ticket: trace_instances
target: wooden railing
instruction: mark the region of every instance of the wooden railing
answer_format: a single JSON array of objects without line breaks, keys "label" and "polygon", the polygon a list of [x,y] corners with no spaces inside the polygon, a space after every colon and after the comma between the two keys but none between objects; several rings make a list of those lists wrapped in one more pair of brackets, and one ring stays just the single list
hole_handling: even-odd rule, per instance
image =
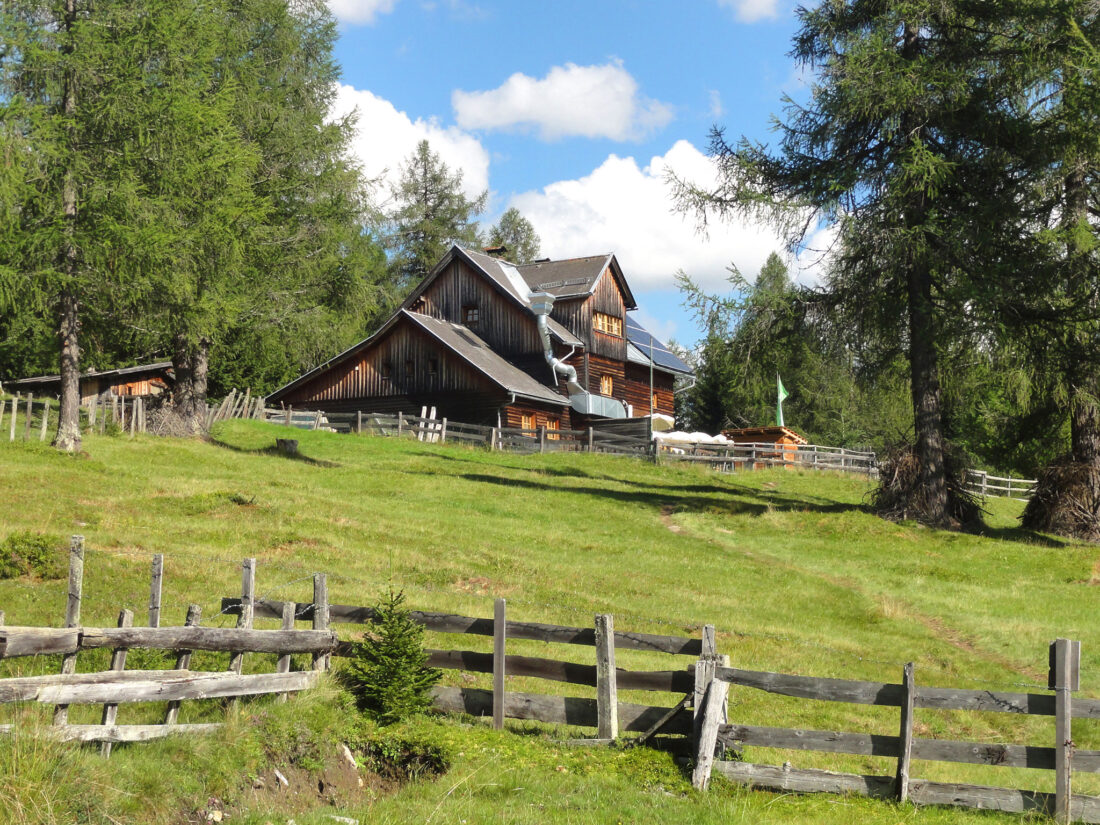
[{"label": "wooden railing", "polygon": [[[435,706],[440,710],[492,717],[498,728],[506,717],[597,728],[598,738],[615,739],[621,731],[643,731],[645,740],[659,733],[686,735],[692,731],[691,713],[696,681],[692,670],[629,671],[615,667],[615,650],[635,650],[696,657],[714,652],[714,628],[708,625],[698,638],[615,631],[612,615],[597,615],[593,627],[586,628],[507,620],[505,599],[496,599],[494,618],[479,618],[412,610],[411,616],[428,630],[440,633],[488,636],[494,638],[493,653],[464,650],[428,650],[428,664],[438,668],[492,674],[493,690],[453,687],[435,688]],[[507,642],[520,640],[595,647],[593,664],[506,654]],[[528,677],[596,688],[596,698],[567,697],[507,691],[505,677]],[[618,690],[684,693],[686,698],[673,707],[618,703]],[[363,624],[372,622],[376,615],[372,607],[329,605],[329,622]],[[310,604],[257,601],[254,608],[256,617],[277,617],[285,610],[308,620],[313,609]],[[222,611],[230,615],[240,612],[240,599],[223,598]],[[350,645],[342,642],[334,651],[338,657],[350,651]]]},{"label": "wooden railing", "polygon": [[[901,684],[816,678],[716,666],[706,688],[693,780],[697,788],[705,789],[713,770],[733,781],[780,791],[849,793],[902,800],[920,804],[955,805],[1012,812],[1038,810],[1055,815],[1061,821],[1100,822],[1100,798],[1071,794],[1071,771],[1100,772],[1100,751],[1073,750],[1071,719],[1100,718],[1100,700],[1071,698],[1079,686],[1080,643],[1062,639],[1052,643],[1050,682],[1054,695],[938,688],[915,685],[913,664],[905,665]],[[900,708],[898,736],[790,729],[724,723],[727,694],[731,685],[803,699]],[[1055,735],[1048,746],[947,741],[914,737],[914,709],[979,711],[1055,717]],[[715,748],[718,744],[897,758],[896,776],[869,776],[748,763],[715,761]],[[934,782],[910,778],[912,759],[1006,767],[1022,767],[1055,771],[1055,794],[996,787]]]},{"label": "wooden railing", "polygon": [[[112,742],[146,741],[178,733],[203,733],[219,728],[221,723],[177,724],[181,701],[297,692],[313,686],[338,645],[338,637],[327,626],[327,588],[324,573],[314,576],[314,603],[310,604],[311,630],[294,630],[295,614],[283,613],[281,630],[254,630],[255,559],[245,559],[242,564],[242,595],[238,602],[236,628],[200,627],[200,606],[190,605],[184,627],[160,627],[163,556],[154,556],[150,590],[149,627],[132,627],[133,611],[121,610],[117,628],[86,627],[80,624],[83,585],[84,549],[82,536],[74,536],[70,547],[70,567],[65,628],[4,626],[4,614],[0,611],[0,661],[19,657],[61,655],[61,673],[0,679],[0,704],[31,701],[55,706],[54,725],[44,732],[57,739],[102,742],[104,755],[109,755]],[[168,701],[162,725],[116,725],[120,704]],[[135,647],[176,652],[175,667],[167,670],[126,670],[127,652]],[[78,653],[104,648],[113,650],[109,671],[75,673]],[[230,653],[226,671],[191,671],[192,652],[196,650]],[[242,673],[245,653],[278,654],[276,673]],[[103,704],[101,724],[69,724],[69,705]],[[313,654],[313,671],[290,672],[290,655],[297,653]],[[0,733],[13,733],[15,725],[0,725]]]},{"label": "wooden railing", "polygon": [[776,467],[789,467],[801,469],[839,471],[877,477],[877,460],[874,452],[816,445],[781,445],[773,443],[729,443],[665,441],[661,443],[657,454],[660,461],[680,461],[705,464],[717,470],[728,472]]},{"label": "wooden railing", "polygon": [[966,484],[967,489],[980,495],[984,498],[989,496],[1006,497],[1021,501],[1028,501],[1038,480],[1034,479],[992,476],[985,471],[968,470]]}]

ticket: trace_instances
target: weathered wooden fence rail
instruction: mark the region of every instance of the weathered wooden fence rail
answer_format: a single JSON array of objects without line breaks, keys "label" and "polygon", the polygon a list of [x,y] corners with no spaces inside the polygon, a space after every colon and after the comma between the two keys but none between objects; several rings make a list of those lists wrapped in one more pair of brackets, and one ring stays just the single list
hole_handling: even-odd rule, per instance
[{"label": "weathered wooden fence rail", "polygon": [[271,422],[306,429],[327,429],[338,432],[391,437],[407,437],[439,443],[454,442],[486,446],[490,449],[524,453],[567,452],[598,452],[648,458],[654,461],[674,461],[703,464],[720,471],[750,470],[776,466],[845,472],[877,477],[877,461],[874,452],[815,445],[776,445],[772,443],[721,444],[653,439],[646,420],[638,419],[582,429],[516,428],[471,424],[426,415],[418,416],[402,413],[333,412],[303,411],[288,408],[266,410],[266,419]]},{"label": "weathered wooden fence rail", "polygon": [[[696,742],[694,785],[704,790],[713,770],[733,781],[779,791],[850,793],[912,801],[917,804],[945,804],[1014,812],[1041,810],[1062,821],[1100,822],[1100,798],[1071,794],[1071,771],[1100,772],[1100,751],[1074,750],[1071,734],[1071,719],[1100,719],[1100,700],[1070,698],[1079,687],[1079,643],[1061,639],[1052,643],[1050,684],[1054,695],[937,688],[915,685],[913,664],[905,666],[901,684],[817,678],[715,667],[706,688],[702,726]],[[899,735],[804,730],[723,723],[722,718],[731,686],[805,699],[900,708]],[[914,709],[979,711],[1056,717],[1054,741],[1045,746],[949,741],[914,737]],[[897,758],[895,776],[871,776],[739,762],[716,762],[713,756],[716,744]],[[1052,794],[998,787],[932,782],[909,777],[912,759],[996,766],[1054,770],[1056,793]],[[721,708],[712,710],[708,705],[713,694],[721,703]]]},{"label": "weathered wooden fence rail", "polygon": [[992,476],[985,471],[967,470],[966,488],[984,497],[994,496],[1011,498],[1021,501],[1028,501],[1038,480],[1034,479]]},{"label": "weathered wooden fence rail", "polygon": [[[74,536],[70,547],[70,574],[64,628],[4,626],[4,614],[0,611],[0,660],[43,655],[61,655],[61,673],[0,679],[0,703],[33,702],[55,705],[54,726],[45,734],[62,740],[101,741],[104,755],[109,755],[111,743],[143,741],[177,733],[204,733],[220,727],[217,723],[177,724],[182,701],[273,694],[281,696],[311,688],[329,664],[328,656],[339,646],[337,634],[328,628],[327,591],[324,574],[314,574],[314,599],[303,612],[313,624],[312,630],[294,630],[295,615],[284,616],[281,630],[254,630],[255,559],[242,561],[242,594],[238,602],[236,628],[199,627],[201,611],[197,605],[190,605],[183,627],[160,627],[164,572],[163,555],[154,556],[150,576],[149,627],[132,627],[133,611],[123,609],[116,628],[87,627],[79,623],[83,592],[84,548],[82,536]],[[146,702],[168,702],[163,725],[117,725],[119,705]],[[156,649],[176,652],[176,667],[171,670],[125,670],[127,651],[134,648]],[[75,673],[78,653],[97,649],[112,649],[111,669],[92,673]],[[190,671],[191,655],[196,650],[230,653],[227,671]],[[70,705],[103,704],[101,725],[72,725],[67,721]],[[250,652],[279,655],[275,673],[242,673],[243,657]],[[313,670],[291,672],[289,656],[295,654],[313,654]],[[12,733],[15,726],[0,724],[0,733]]]},{"label": "weathered wooden fence rail", "polygon": [[[714,630],[709,625],[698,638],[663,635],[614,630],[610,615],[598,615],[590,628],[507,620],[504,599],[496,600],[496,615],[490,619],[417,611],[410,615],[427,629],[438,633],[482,635],[494,638],[494,653],[459,650],[428,650],[428,662],[433,667],[492,674],[494,690],[438,686],[435,691],[435,707],[445,711],[491,716],[499,728],[505,717],[597,728],[600,739],[614,739],[620,730],[647,732],[646,738],[661,734],[687,734],[692,730],[692,716],[687,703],[671,707],[626,704],[617,702],[618,690],[694,694],[697,678],[692,670],[630,671],[615,666],[615,650],[633,650],[704,658],[714,655]],[[524,640],[595,647],[594,664],[506,654],[507,641]],[[507,691],[505,677],[527,677],[596,688],[596,698],[567,697]],[[366,606],[329,605],[329,618],[332,623],[371,623],[376,611]],[[281,601],[256,601],[253,615],[274,618],[291,609]],[[240,612],[241,599],[223,598],[222,611],[230,615]],[[293,604],[294,614],[307,619],[313,608],[308,604]],[[334,649],[337,656],[348,653],[350,646],[344,642]]]}]

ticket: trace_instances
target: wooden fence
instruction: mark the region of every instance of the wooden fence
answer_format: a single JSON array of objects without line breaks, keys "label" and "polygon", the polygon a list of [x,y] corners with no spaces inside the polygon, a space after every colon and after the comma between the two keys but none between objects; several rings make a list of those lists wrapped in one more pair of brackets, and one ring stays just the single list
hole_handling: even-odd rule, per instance
[{"label": "wooden fence", "polygon": [[[937,688],[915,685],[913,664],[905,665],[900,684],[828,679],[715,667],[705,688],[704,708],[697,741],[693,784],[704,790],[713,770],[733,781],[777,791],[851,793],[923,804],[952,805],[1012,812],[1042,811],[1062,821],[1100,822],[1100,798],[1071,794],[1071,771],[1100,772],[1100,751],[1074,750],[1071,732],[1071,719],[1100,718],[1100,700],[1071,698],[1079,686],[1080,643],[1059,638],[1050,647],[1050,685],[1054,695]],[[899,735],[800,730],[724,723],[723,719],[731,685],[803,699],[900,708]],[[979,711],[1050,716],[1055,718],[1054,736],[1047,746],[961,742],[913,737],[915,709]],[[897,758],[895,776],[871,776],[747,763],[715,761],[715,746],[725,744]],[[934,782],[910,777],[912,759],[1009,767],[1055,770],[1055,794],[996,787]]]},{"label": "wooden fence", "polygon": [[337,413],[316,411],[298,411],[288,408],[266,410],[267,421],[307,429],[327,429],[337,432],[383,436],[402,436],[435,443],[455,442],[485,446],[489,449],[525,453],[568,452],[597,452],[644,457],[657,462],[674,461],[702,464],[719,471],[751,470],[777,466],[846,472],[877,477],[876,455],[872,452],[816,445],[780,446],[771,443],[721,444],[698,442],[652,441],[647,422],[642,419],[608,423],[621,425],[557,430],[544,427],[527,429],[468,424],[427,415],[389,414],[358,412]]},{"label": "wooden fence", "polygon": [[[612,615],[596,615],[593,627],[585,628],[507,620],[505,599],[497,599],[492,619],[413,611],[411,615],[427,629],[441,633],[492,636],[493,653],[453,650],[428,650],[430,666],[492,675],[492,690],[443,686],[435,689],[435,706],[440,710],[490,717],[498,728],[509,718],[595,728],[598,741],[615,740],[621,732],[642,732],[631,744],[647,742],[658,734],[681,738],[695,756],[694,784],[705,789],[713,770],[738,783],[787,792],[855,793],[923,804],[950,805],[1015,812],[1044,811],[1066,820],[1100,823],[1100,798],[1071,794],[1070,770],[1100,773],[1100,751],[1073,750],[1070,719],[1100,719],[1100,700],[1072,698],[1079,685],[1080,643],[1060,640],[1051,645],[1051,695],[916,686],[912,664],[906,665],[899,684],[868,682],[736,669],[716,649],[714,626],[706,625],[698,638],[616,631]],[[900,708],[899,736],[765,727],[727,723],[730,685],[801,699]],[[1056,721],[1054,741],[1047,746],[949,741],[913,737],[915,709],[983,711],[1050,716]],[[715,760],[730,745],[897,758],[896,776],[870,776]],[[934,782],[910,777],[912,759],[996,766],[1055,770],[1057,793],[1051,794],[998,787]],[[505,653],[511,639],[595,647],[592,665]],[[635,650],[693,657],[693,667],[654,671],[631,671],[616,667],[616,650]],[[553,696],[507,690],[506,676],[536,678],[595,688],[595,698]],[[619,690],[685,694],[673,707],[619,703]],[[370,623],[375,617],[372,608],[330,605],[330,622]],[[282,602],[256,602],[255,615],[276,617],[292,607]],[[238,612],[241,600],[226,598],[222,603],[225,613]],[[312,606],[295,603],[292,611],[308,616]]]},{"label": "wooden fence", "polygon": [[[596,728],[598,738],[611,741],[622,731],[641,731],[646,741],[658,733],[688,735],[692,733],[692,712],[697,681],[692,669],[685,668],[655,671],[630,671],[616,667],[615,650],[636,650],[699,658],[714,655],[715,631],[709,624],[697,638],[616,631],[611,614],[596,615],[593,627],[586,628],[507,620],[505,599],[496,599],[493,618],[480,618],[413,610],[412,617],[427,629],[438,633],[479,635],[493,638],[493,653],[464,650],[428,650],[428,665],[439,668],[491,674],[493,690],[441,686],[435,689],[435,707],[445,711],[491,716],[496,727],[502,727],[505,717]],[[589,665],[552,659],[506,654],[507,642],[513,639],[595,647],[594,663]],[[542,679],[595,688],[595,698],[567,697],[507,691],[505,676]],[[672,707],[618,703],[618,690],[684,693],[684,700]],[[329,622],[367,624],[375,619],[375,611],[368,606],[329,605]],[[285,610],[309,619],[313,605],[258,600],[253,607],[255,617],[279,617]],[[239,614],[241,600],[236,598],[222,599],[222,612],[232,615]],[[338,657],[350,648],[342,643],[334,651]]]},{"label": "wooden fence", "polygon": [[[82,407],[82,425],[92,432],[105,433],[109,424],[125,434],[149,433],[147,398],[140,396],[128,396],[103,395],[92,399]],[[0,402],[0,433],[7,431],[9,441],[15,441],[19,435],[25,442],[36,435],[39,441],[45,441],[51,421],[56,422],[56,403],[47,398],[36,401],[32,392],[23,397],[18,393],[9,400]],[[207,430],[213,423],[231,418],[264,418],[264,398],[251,396],[250,390],[241,393],[234,389],[219,403],[209,408],[206,418]]]},{"label": "wooden fence", "polygon": [[[56,706],[49,734],[61,740],[100,741],[105,755],[110,753],[111,743],[143,741],[178,733],[203,733],[218,728],[220,724],[179,724],[177,720],[181,701],[297,692],[313,686],[339,642],[335,633],[328,629],[327,590],[325,574],[314,575],[314,602],[308,606],[312,630],[296,630],[293,623],[303,617],[283,612],[281,630],[254,630],[255,559],[245,559],[242,564],[242,592],[236,628],[201,627],[201,607],[191,604],[183,627],[160,627],[163,556],[154,556],[150,588],[149,627],[133,627],[133,611],[122,609],[116,628],[85,627],[80,622],[84,564],[83,537],[74,536],[71,544],[68,594],[64,628],[6,626],[0,611],[0,660],[39,655],[62,655],[60,674],[0,679],[0,704],[32,701]],[[118,705],[153,701],[168,703],[162,725],[117,725]],[[125,670],[128,650],[135,648],[175,651],[175,668],[168,670]],[[76,674],[77,656],[82,650],[112,649],[110,670]],[[196,650],[228,652],[228,670],[212,672],[190,670],[192,652]],[[103,704],[102,722],[98,725],[68,724],[69,705]],[[278,654],[275,673],[242,674],[245,653]],[[312,653],[313,671],[290,672],[290,655]],[[14,726],[0,724],[0,733],[12,733]]]},{"label": "wooden fence", "polygon": [[[663,738],[662,745],[679,743],[695,756],[693,782],[703,790],[714,771],[735,782],[787,792],[833,792],[1015,812],[1043,811],[1060,819],[1100,823],[1100,798],[1072,793],[1072,772],[1100,773],[1100,751],[1077,750],[1073,743],[1073,719],[1100,719],[1100,700],[1073,697],[1080,684],[1080,644],[1062,638],[1051,645],[1049,683],[1053,694],[917,686],[912,663],[904,667],[900,683],[870,682],[737,669],[717,650],[714,627],[707,624],[696,638],[616,630],[612,614],[598,614],[589,628],[509,620],[505,600],[497,598],[491,619],[415,610],[411,616],[429,630],[440,633],[491,637],[492,653],[448,648],[427,651],[431,666],[491,675],[492,690],[438,686],[434,704],[441,710],[490,717],[498,729],[509,718],[595,728],[597,741],[612,742],[625,732],[641,733],[628,741],[632,745]],[[154,556],[150,584],[149,627],[132,627],[133,613],[123,609],[116,628],[85,627],[79,622],[84,559],[82,538],[73,536],[65,628],[6,627],[0,613],[0,659],[49,654],[63,657],[59,674],[0,679],[0,703],[32,701],[56,706],[51,734],[62,739],[102,742],[107,753],[112,742],[140,741],[179,732],[205,732],[218,725],[177,723],[180,701],[260,694],[285,694],[310,688],[334,656],[348,655],[354,648],[329,628],[336,623],[369,624],[377,618],[371,607],[329,604],[325,574],[315,574],[313,602],[255,599],[255,561],[243,561],[241,596],[222,599],[222,613],[236,616],[236,628],[201,627],[199,607],[191,605],[184,627],[160,627],[163,556]],[[728,697],[731,686],[744,691],[737,706],[744,709],[753,690],[797,699],[899,708],[898,735],[754,726],[729,721]],[[915,711],[980,711],[1053,717],[1053,740],[1041,745],[962,742],[914,737]],[[896,758],[894,776],[872,776],[716,759],[729,745]],[[936,782],[911,777],[912,760],[1053,770],[1056,790],[1053,794],[998,787]],[[509,643],[524,640],[594,648],[591,664],[507,653]],[[617,667],[615,654],[622,649],[691,657],[691,664],[664,670],[635,671]],[[595,689],[592,698],[508,691],[507,677],[543,679]],[[118,726],[116,716],[120,703],[168,701],[163,724]],[[126,671],[126,652],[134,647],[176,651],[175,667],[170,670]],[[76,674],[76,657],[82,650],[112,649],[110,670]],[[229,653],[228,669],[215,672],[190,670],[193,649]],[[683,694],[672,706],[619,702],[619,690]],[[100,725],[69,725],[68,707],[75,704],[103,704]],[[278,654],[275,673],[241,673],[246,653]],[[312,653],[312,671],[291,672],[290,654]],[[255,630],[256,618],[281,619],[281,630]],[[298,620],[312,622],[312,630],[295,630]]]},{"label": "wooden fence", "polygon": [[872,478],[878,477],[877,460],[874,452],[816,445],[779,445],[772,443],[733,443],[681,442],[665,441],[660,444],[657,455],[659,461],[679,461],[704,464],[720,471],[729,472],[777,467],[788,467],[813,470],[827,470],[860,474]]},{"label": "wooden fence", "polygon": [[554,429],[543,427],[528,429],[469,424],[431,416],[416,416],[403,413],[389,414],[358,412],[338,413],[315,411],[298,411],[289,407],[282,409],[267,409],[267,421],[305,429],[327,429],[337,432],[393,437],[409,437],[423,441],[440,443],[453,442],[486,446],[490,449],[524,453],[567,452],[601,452],[652,458],[654,447],[647,435],[629,435],[594,427],[582,430]]},{"label": "wooden fence", "polygon": [[1020,501],[1028,501],[1038,480],[1032,479],[993,476],[984,471],[968,470],[966,484],[967,489],[980,495],[984,498],[989,496],[1008,497]]}]

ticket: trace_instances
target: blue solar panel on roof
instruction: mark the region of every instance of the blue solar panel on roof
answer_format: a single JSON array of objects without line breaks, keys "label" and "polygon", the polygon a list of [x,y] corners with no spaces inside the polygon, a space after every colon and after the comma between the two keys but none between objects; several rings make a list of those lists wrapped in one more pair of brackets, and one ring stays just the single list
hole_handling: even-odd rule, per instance
[{"label": "blue solar panel on roof", "polygon": [[652,349],[652,359],[655,365],[680,372],[692,373],[692,369],[683,361],[669,350],[666,345],[657,339],[628,314],[626,319],[627,339],[646,355],[650,355]]}]

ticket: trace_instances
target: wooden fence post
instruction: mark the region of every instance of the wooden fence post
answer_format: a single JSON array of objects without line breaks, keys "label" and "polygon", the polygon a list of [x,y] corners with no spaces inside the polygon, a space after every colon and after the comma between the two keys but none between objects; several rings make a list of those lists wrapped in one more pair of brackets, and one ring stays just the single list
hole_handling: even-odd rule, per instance
[{"label": "wooden fence post", "polygon": [[26,404],[24,428],[23,440],[28,442],[30,437],[31,421],[33,413],[33,393],[29,393],[27,397]]},{"label": "wooden fence post", "polygon": [[[253,625],[255,589],[255,558],[245,558],[242,563],[242,569],[241,606],[237,621],[236,628],[251,629]],[[229,669],[238,674],[242,673],[244,652],[231,654]]]},{"label": "wooden fence post", "polygon": [[[198,604],[191,604],[188,608],[185,621],[185,627],[195,627],[199,625],[201,619],[202,609]],[[165,717],[165,725],[171,725],[177,722],[181,701],[175,700],[169,702]],[[192,650],[178,650],[175,669],[180,670],[189,670]]]},{"label": "wooden fence post", "polygon": [[319,430],[321,421],[323,415],[322,410],[318,409],[315,414],[312,428],[314,431]]},{"label": "wooden fence post", "polygon": [[397,416],[398,436],[402,436],[404,429],[404,416],[402,411],[399,411]]},{"label": "wooden fence post", "polygon": [[903,695],[901,707],[899,739],[899,754],[896,775],[896,795],[899,802],[903,803],[907,801],[909,797],[910,765],[912,748],[913,734],[915,689],[914,670],[914,663],[910,662],[904,666],[903,675]]},{"label": "wooden fence post", "polygon": [[40,427],[39,440],[41,442],[45,441],[48,425],[49,403],[47,399],[43,403],[42,418]]},{"label": "wooden fence post", "polygon": [[696,740],[696,757],[692,780],[693,785],[697,790],[704,791],[708,788],[716,750],[718,733],[729,691],[729,682],[713,679],[713,669],[702,700],[702,715],[699,734]]},{"label": "wooden fence post", "polygon": [[163,572],[163,554],[155,554],[152,561],[149,611],[148,613],[149,619],[148,623],[150,627],[160,627],[160,621]]},{"label": "wooden fence post", "polygon": [[1055,820],[1060,823],[1070,823],[1072,762],[1073,750],[1071,723],[1072,706],[1071,693],[1079,688],[1079,669],[1080,643],[1066,639],[1057,639],[1051,646],[1051,673],[1047,683],[1055,690],[1056,709],[1055,731],[1056,735],[1055,750]]},{"label": "wooden fence post", "polygon": [[290,427],[292,424],[292,415],[293,409],[292,405],[287,405],[285,413],[285,420],[284,422],[285,426]]},{"label": "wooden fence post", "polygon": [[[314,573],[313,630],[329,630],[329,604],[327,588],[327,578],[325,573]],[[330,654],[316,653],[313,656],[313,670],[327,670],[330,665]]]},{"label": "wooden fence post", "polygon": [[489,443],[490,451],[494,451],[496,448],[497,436],[498,430],[496,427],[492,427],[490,432],[490,436]]},{"label": "wooden fence post", "polygon": [[545,453],[546,449],[546,427],[541,425],[538,429],[539,449],[539,453]]},{"label": "wooden fence post", "polygon": [[440,435],[439,440],[441,444],[446,443],[447,429],[447,425],[448,421],[447,417],[443,417],[440,430]]},{"label": "wooden fence post", "polygon": [[[284,630],[293,630],[295,622],[296,601],[291,600],[289,601],[284,601],[281,616],[281,628]],[[288,652],[280,655],[277,661],[276,673],[289,673],[291,664],[291,656]],[[280,703],[285,703],[288,697],[287,693],[279,694],[276,701]]]},{"label": "wooden fence post", "polygon": [[591,427],[587,427],[587,452],[593,452],[594,440],[594,429]]},{"label": "wooden fence post", "polygon": [[505,706],[506,646],[506,599],[497,597],[494,604],[493,678],[493,726],[497,729],[502,729],[504,724]]},{"label": "wooden fence post", "polygon": [[703,626],[701,637],[701,656],[708,657],[717,655],[716,638],[715,625],[708,624]]},{"label": "wooden fence post", "polygon": [[15,437],[16,423],[18,411],[19,394],[17,392],[11,403],[11,416],[9,441],[14,441]]},{"label": "wooden fence post", "polygon": [[[80,535],[72,535],[70,545],[70,560],[67,605],[66,609],[65,626],[71,628],[79,626],[82,594],[84,551],[84,538]],[[69,675],[75,673],[77,653],[64,654],[61,667],[61,675]],[[68,718],[68,705],[59,705],[55,708],[54,725],[66,725]]]},{"label": "wooden fence post", "polygon": [[355,431],[356,435],[361,435],[362,431],[362,412],[360,409],[356,414],[356,422]]},{"label": "wooden fence post", "polygon": [[[124,671],[127,653],[127,648],[117,648],[113,651],[110,668],[111,671]],[[107,726],[114,725],[117,717],[118,703],[104,703],[101,725]],[[120,613],[117,624],[118,628],[127,628],[132,626],[133,620],[133,611],[124,608]],[[112,746],[111,741],[104,741],[101,746],[101,753],[104,758],[110,757]]]},{"label": "wooden fence post", "polygon": [[597,696],[598,738],[613,740],[618,737],[618,709],[613,616],[609,614],[597,614],[595,620],[597,683]]}]

